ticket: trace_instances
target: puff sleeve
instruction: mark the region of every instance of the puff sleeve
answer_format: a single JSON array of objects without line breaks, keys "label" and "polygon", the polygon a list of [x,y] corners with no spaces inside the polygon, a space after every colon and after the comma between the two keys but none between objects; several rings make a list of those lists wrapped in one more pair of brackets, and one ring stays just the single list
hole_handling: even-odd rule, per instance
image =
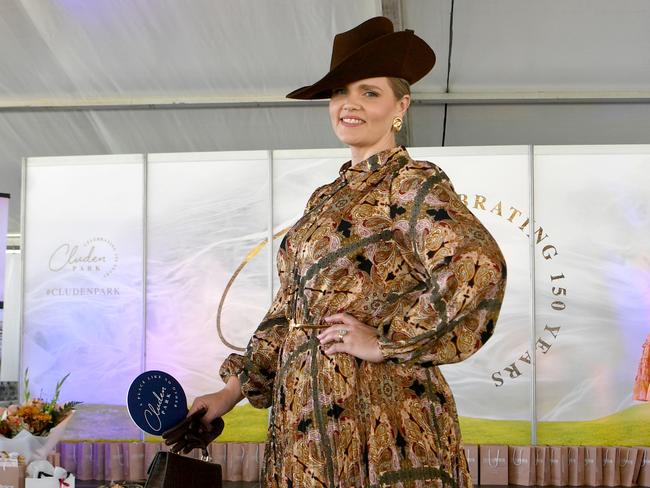
[{"label": "puff sleeve", "polygon": [[271,405],[273,388],[280,349],[288,331],[288,322],[284,313],[286,301],[285,291],[281,288],[277,293],[270,308],[249,341],[244,356],[234,353],[229,355],[220,367],[219,373],[225,384],[232,375],[238,376],[241,385],[242,393],[255,408],[267,408]]},{"label": "puff sleeve", "polygon": [[506,264],[500,249],[490,233],[462,202],[445,173],[433,163],[418,161],[405,166],[391,182],[390,211],[393,222],[393,235],[399,250],[422,284],[417,291],[404,300],[397,314],[383,328],[379,340],[380,349],[386,361],[411,364],[438,365],[462,361],[476,352],[493,334],[503,299],[506,283]]}]

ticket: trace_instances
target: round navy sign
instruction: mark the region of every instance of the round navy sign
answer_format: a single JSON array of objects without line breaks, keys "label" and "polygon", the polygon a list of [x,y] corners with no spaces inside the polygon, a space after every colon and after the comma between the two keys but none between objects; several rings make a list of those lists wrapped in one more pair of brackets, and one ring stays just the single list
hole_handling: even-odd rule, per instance
[{"label": "round navy sign", "polygon": [[169,374],[161,371],[154,370],[141,373],[132,383],[128,391],[127,402],[129,414],[136,425],[145,432],[155,435],[160,435],[183,420],[187,414],[187,402],[185,394],[179,382]]}]

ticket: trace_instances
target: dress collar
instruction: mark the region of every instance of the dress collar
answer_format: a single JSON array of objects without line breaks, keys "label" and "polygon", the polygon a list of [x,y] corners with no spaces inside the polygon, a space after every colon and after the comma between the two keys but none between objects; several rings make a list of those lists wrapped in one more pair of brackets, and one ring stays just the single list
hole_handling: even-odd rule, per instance
[{"label": "dress collar", "polygon": [[348,181],[358,175],[372,172],[378,169],[399,155],[406,155],[406,148],[402,145],[383,150],[372,155],[366,159],[352,165],[351,159],[341,166],[339,173],[344,180]]}]

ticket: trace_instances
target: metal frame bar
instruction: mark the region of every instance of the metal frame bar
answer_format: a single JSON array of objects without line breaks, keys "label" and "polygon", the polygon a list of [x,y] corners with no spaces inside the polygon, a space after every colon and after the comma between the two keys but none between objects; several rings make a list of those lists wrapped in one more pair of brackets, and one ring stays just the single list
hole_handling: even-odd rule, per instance
[{"label": "metal frame bar", "polygon": [[529,217],[530,227],[529,236],[530,290],[530,336],[531,364],[530,401],[531,437],[531,445],[537,445],[537,420],[536,397],[536,377],[537,373],[536,352],[536,314],[535,310],[536,306],[535,297],[536,288],[535,259],[535,227],[534,208],[535,204],[534,181],[535,172],[534,161],[534,147],[532,144],[528,146],[529,198]]},{"label": "metal frame bar", "polygon": [[[252,97],[248,98],[208,97],[201,98],[182,96],[176,97],[114,98],[79,99],[75,98],[25,99],[0,100],[0,111],[46,111],[63,110],[67,111],[90,110],[137,110],[213,108],[254,108],[327,106],[328,100],[292,100],[279,97]],[[630,103],[642,104],[650,103],[650,91],[633,91],[595,92],[581,91],[579,92],[511,92],[507,93],[479,92],[432,93],[428,92],[413,92],[412,105],[459,105],[468,104],[473,105],[496,104],[581,104]]]},{"label": "metal frame bar", "polygon": [[18,398],[19,404],[24,394],[23,387],[24,383],[23,370],[24,349],[23,332],[24,328],[25,292],[25,268],[26,256],[25,249],[26,227],[26,205],[27,183],[27,158],[22,158],[21,165],[22,165],[21,184],[21,218],[20,249],[21,255],[20,274],[21,282],[20,286],[19,315],[19,355],[18,362],[19,366],[18,375]]},{"label": "metal frame bar", "polygon": [[403,17],[402,0],[381,0],[381,15],[382,15],[390,19],[394,26],[395,31],[399,31],[403,30]]},{"label": "metal frame bar", "polygon": [[[142,291],[142,323],[141,372],[145,372],[146,368],[147,352],[147,315],[148,311],[147,304],[147,290],[148,268],[148,161],[148,153],[144,153],[141,159],[143,180],[142,185],[142,234],[143,238],[142,247]],[[140,431],[140,439],[144,442],[144,431]]]},{"label": "metal frame bar", "polygon": [[269,200],[268,211],[267,246],[268,250],[268,263],[269,267],[268,280],[268,285],[270,292],[270,298],[269,307],[271,303],[272,305],[275,292],[273,288],[273,277],[274,273],[273,258],[274,212],[274,196],[273,189],[274,183],[273,179],[274,175],[273,167],[274,163],[274,155],[272,150],[267,151],[268,159],[268,173],[269,191],[268,196]]}]

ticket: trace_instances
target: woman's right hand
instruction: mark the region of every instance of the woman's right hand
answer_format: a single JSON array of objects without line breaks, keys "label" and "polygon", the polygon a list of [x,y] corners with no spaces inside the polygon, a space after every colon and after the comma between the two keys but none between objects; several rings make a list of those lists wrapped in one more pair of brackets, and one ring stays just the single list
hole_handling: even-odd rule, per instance
[{"label": "woman's right hand", "polygon": [[241,391],[241,386],[237,376],[231,376],[223,389],[213,393],[196,397],[188,413],[188,417],[203,407],[206,411],[201,420],[205,427],[209,428],[212,421],[218,417],[221,417],[233,409],[244,397]]}]

